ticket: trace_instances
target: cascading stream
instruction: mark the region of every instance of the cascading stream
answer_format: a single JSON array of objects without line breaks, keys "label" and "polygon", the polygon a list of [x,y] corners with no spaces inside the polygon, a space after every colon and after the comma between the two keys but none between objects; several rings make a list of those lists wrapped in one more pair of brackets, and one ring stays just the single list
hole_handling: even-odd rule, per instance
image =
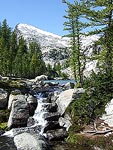
[{"label": "cascading stream", "polygon": [[43,134],[43,130],[45,126],[47,123],[48,122],[44,119],[43,115],[44,117],[44,114],[48,112],[46,108],[46,106],[50,103],[44,103],[44,101],[48,98],[44,98],[42,93],[39,93],[35,95],[36,99],[37,97],[38,105],[35,111],[33,118],[35,122],[36,123],[32,126],[39,126],[40,128],[40,132],[38,133]]}]

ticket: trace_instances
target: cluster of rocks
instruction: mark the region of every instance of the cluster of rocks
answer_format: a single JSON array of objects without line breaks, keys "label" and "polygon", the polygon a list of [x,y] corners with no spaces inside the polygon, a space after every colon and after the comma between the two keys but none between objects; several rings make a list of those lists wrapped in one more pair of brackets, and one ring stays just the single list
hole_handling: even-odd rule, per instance
[{"label": "cluster of rocks", "polygon": [[[48,145],[47,140],[51,141],[56,140],[62,140],[68,136],[68,130],[71,125],[71,119],[69,115],[65,112],[66,109],[72,101],[82,93],[85,91],[82,89],[74,89],[74,83],[70,83],[70,82],[65,85],[60,86],[58,83],[44,82],[43,80],[47,79],[47,77],[42,75],[42,76],[38,77],[33,80],[26,80],[25,82],[30,89],[29,93],[25,94],[24,94],[19,90],[14,90],[9,94],[1,89],[0,92],[2,95],[0,98],[2,99],[4,98],[3,104],[1,103],[0,105],[8,106],[9,111],[10,109],[10,114],[8,122],[8,128],[11,129],[9,133],[13,132],[12,136],[14,137],[14,142],[18,150],[23,150],[31,149],[35,150],[50,149]],[[35,124],[33,117],[35,111],[37,106],[38,106],[38,98],[37,100],[35,96],[32,96],[36,93],[38,93],[41,92],[46,95],[45,96],[42,100],[47,111],[48,112],[44,113],[43,117],[47,122],[43,130],[43,135],[45,135],[45,137],[41,136],[38,131],[40,127],[34,126],[33,128],[33,124]],[[54,88],[61,88],[60,91],[55,91]],[[30,142],[29,139],[32,139],[33,143]],[[5,136],[8,132],[4,134]]]},{"label": "cluster of rocks", "polygon": [[27,125],[27,121],[29,117],[33,115],[35,110],[37,106],[37,102],[36,98],[31,95],[27,94],[29,95],[25,95],[21,94],[21,91],[20,94],[18,90],[16,94],[16,91],[11,91],[13,92],[9,95],[8,108],[9,109],[11,110],[8,122],[8,128],[12,129],[10,128],[26,127]]}]

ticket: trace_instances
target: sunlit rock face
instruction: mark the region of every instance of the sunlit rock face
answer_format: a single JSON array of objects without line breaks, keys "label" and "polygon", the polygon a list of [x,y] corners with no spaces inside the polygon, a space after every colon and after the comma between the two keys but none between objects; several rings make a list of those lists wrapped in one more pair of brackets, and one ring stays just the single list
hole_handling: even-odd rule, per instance
[{"label": "sunlit rock face", "polygon": [[[71,78],[72,76],[72,72],[69,67],[66,67],[67,61],[69,59],[70,53],[70,38],[59,36],[55,34],[45,31],[42,30],[33,26],[26,24],[18,24],[15,28],[16,34],[17,32],[17,36],[18,40],[21,36],[23,36],[29,46],[30,41],[31,42],[36,42],[40,44],[41,50],[43,55],[43,59],[47,65],[48,63],[51,64],[53,66],[55,63],[60,62],[60,63],[63,67],[63,72],[67,73]],[[85,53],[86,56],[90,57],[93,55],[93,51],[95,50],[99,51],[100,49],[100,47],[95,47],[95,46],[94,42],[98,40],[100,37],[96,35],[91,35],[93,36],[83,36],[81,37],[82,49]],[[95,67],[96,65],[96,61],[90,62],[88,59],[88,64],[86,64],[86,68],[84,72],[85,76],[89,75],[90,74],[92,69],[95,71],[96,71]]]},{"label": "sunlit rock face", "polygon": [[59,36],[49,32],[41,30],[33,26],[25,24],[18,24],[15,29],[17,34],[18,39],[19,38],[22,36],[23,36],[25,40],[26,40],[28,44],[31,42],[35,42],[39,43],[43,54],[43,58],[46,63],[55,64],[53,63],[60,60],[61,61],[68,58],[69,56],[69,38]]}]

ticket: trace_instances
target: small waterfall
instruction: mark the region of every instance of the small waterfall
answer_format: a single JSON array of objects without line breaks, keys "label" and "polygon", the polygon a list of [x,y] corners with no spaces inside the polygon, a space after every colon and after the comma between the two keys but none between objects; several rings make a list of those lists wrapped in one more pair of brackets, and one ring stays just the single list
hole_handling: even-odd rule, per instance
[{"label": "small waterfall", "polygon": [[44,117],[44,114],[48,112],[46,108],[47,104],[48,104],[50,103],[45,103],[43,102],[47,100],[47,98],[44,98],[42,93],[37,93],[39,94],[35,94],[36,99],[37,97],[38,105],[35,111],[33,118],[35,122],[36,123],[32,126],[39,126],[40,128],[39,134],[40,132],[41,136],[43,134],[43,130],[45,126],[47,123],[48,122],[44,119],[43,115]]}]

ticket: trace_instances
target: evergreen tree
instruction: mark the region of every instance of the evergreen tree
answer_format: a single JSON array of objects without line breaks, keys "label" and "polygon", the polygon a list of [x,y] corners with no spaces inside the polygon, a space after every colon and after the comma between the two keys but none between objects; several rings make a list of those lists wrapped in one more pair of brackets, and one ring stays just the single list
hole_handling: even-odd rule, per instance
[{"label": "evergreen tree", "polygon": [[48,77],[48,79],[52,79],[54,77],[53,72],[52,66],[48,63],[47,65],[47,69],[46,74]]},{"label": "evergreen tree", "polygon": [[68,15],[63,17],[69,20],[68,21],[64,23],[65,28],[64,29],[69,31],[71,33],[67,35],[69,36],[67,37],[71,37],[71,46],[72,52],[70,64],[71,64],[74,74],[75,79],[79,82],[80,86],[83,87],[83,71],[85,68],[85,56],[84,52],[86,52],[82,49],[81,48],[81,35],[83,35],[83,29],[87,27],[88,25],[88,23],[86,23],[82,21],[81,21],[84,17],[84,15],[81,10],[81,7],[84,7],[84,3],[81,3],[77,1],[74,1],[74,4],[72,4],[66,1],[62,1],[67,4],[68,8],[68,12],[67,10]]},{"label": "evergreen tree", "polygon": [[103,37],[103,42],[101,41],[102,43],[100,44],[104,46],[102,47],[106,50],[105,57],[105,66],[106,72],[109,76],[111,79],[113,71],[113,70],[112,66],[113,67],[112,61],[113,55],[113,46],[112,42],[113,26],[113,1],[111,0],[97,0],[95,1],[91,0],[90,2],[89,9],[85,12],[86,14],[87,19],[90,21],[90,25],[96,29],[91,32],[92,34],[97,33],[95,34],[100,33],[101,33]]},{"label": "evergreen tree", "polygon": [[38,76],[36,75],[40,75],[44,73],[45,73],[46,67],[44,62],[42,58],[42,52],[41,52],[39,44],[38,45],[35,41],[34,43],[30,43],[29,50],[30,56],[31,54],[30,68],[30,73],[32,78]]},{"label": "evergreen tree", "polygon": [[0,28],[0,33],[1,31],[0,35],[1,33],[0,38],[0,61],[1,59],[0,67],[0,71],[2,72],[0,72],[2,75],[6,75],[6,77],[9,73],[8,69],[9,71],[9,61],[10,63],[9,56],[9,52],[10,44],[11,32],[11,28],[8,26],[6,18],[2,23],[1,27]]},{"label": "evergreen tree", "polygon": [[59,61],[58,63],[54,64],[54,66],[53,70],[58,73],[56,74],[59,76],[61,76],[61,66]]},{"label": "evergreen tree", "polygon": [[14,65],[14,69],[15,75],[19,76],[20,77],[24,76],[23,75],[23,57],[26,52],[27,54],[27,48],[25,40],[24,40],[22,36],[19,40],[19,42],[17,54],[15,58]]},{"label": "evergreen tree", "polygon": [[[104,91],[105,98],[107,101],[108,103],[108,100],[111,100],[113,91],[112,86],[113,88],[113,41],[113,16],[113,1],[111,0],[106,0],[108,1],[102,0],[97,0],[95,1],[91,0],[89,4],[87,5],[88,7],[87,11],[84,11],[85,14],[87,19],[88,19],[90,23],[90,27],[94,27],[95,30],[90,31],[89,34],[101,34],[101,38],[100,43],[102,46],[103,51],[101,53],[99,56],[99,60],[102,60],[102,62],[98,63],[99,68],[101,68],[99,73],[97,75],[102,76],[98,82],[100,82],[103,86],[104,87],[100,89]],[[104,76],[106,80],[102,80],[103,76]],[[98,80],[95,80],[96,84],[98,84],[97,81]],[[102,94],[102,91],[101,92]]]},{"label": "evergreen tree", "polygon": [[0,38],[1,36],[1,30],[2,32],[1,27],[1,22],[0,25]]},{"label": "evergreen tree", "polygon": [[17,52],[18,48],[17,43],[17,37],[14,31],[13,33],[12,31],[10,43],[9,56],[9,72],[11,77],[14,73],[14,69],[13,71],[14,66],[13,62],[14,62]]},{"label": "evergreen tree", "polygon": [[7,21],[5,18],[2,23],[1,30],[1,36],[3,37],[4,41],[4,47],[5,45],[8,49],[9,51],[10,44],[11,30],[12,29],[8,26]]}]

